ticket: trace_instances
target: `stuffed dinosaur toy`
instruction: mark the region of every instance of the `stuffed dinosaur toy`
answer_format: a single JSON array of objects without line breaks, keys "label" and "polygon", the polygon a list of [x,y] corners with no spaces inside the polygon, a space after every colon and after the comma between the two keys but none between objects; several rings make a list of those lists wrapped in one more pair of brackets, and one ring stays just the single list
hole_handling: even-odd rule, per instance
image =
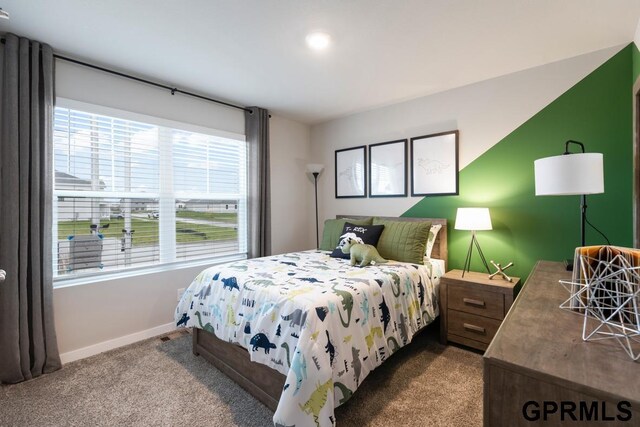
[{"label": "stuffed dinosaur toy", "polygon": [[371,264],[377,264],[389,262],[380,256],[375,246],[362,243],[362,239],[358,238],[354,233],[347,233],[341,237],[340,246],[343,253],[350,254],[350,265],[354,267],[358,261],[358,267],[365,267]]}]

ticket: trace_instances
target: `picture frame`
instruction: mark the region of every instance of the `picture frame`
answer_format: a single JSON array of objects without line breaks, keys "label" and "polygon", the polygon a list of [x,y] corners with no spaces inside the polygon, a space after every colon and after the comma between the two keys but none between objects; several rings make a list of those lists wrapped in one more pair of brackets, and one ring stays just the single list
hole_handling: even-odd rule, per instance
[{"label": "picture frame", "polygon": [[408,143],[408,139],[403,139],[369,145],[369,197],[407,197],[407,165]]},{"label": "picture frame", "polygon": [[411,166],[411,196],[425,196],[458,195],[459,191],[458,173],[459,165],[458,153],[459,141],[459,131],[455,130],[411,138],[410,148]]},{"label": "picture frame", "polygon": [[366,146],[361,146],[337,150],[335,152],[335,198],[367,198],[367,159]]}]

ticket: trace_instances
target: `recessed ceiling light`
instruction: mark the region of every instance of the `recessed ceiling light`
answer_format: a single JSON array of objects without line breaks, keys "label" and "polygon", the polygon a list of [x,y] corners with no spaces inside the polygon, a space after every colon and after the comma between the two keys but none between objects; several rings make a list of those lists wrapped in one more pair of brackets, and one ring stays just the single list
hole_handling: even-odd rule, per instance
[{"label": "recessed ceiling light", "polygon": [[329,46],[330,42],[330,37],[328,34],[321,32],[314,32],[307,35],[305,40],[307,44],[311,49],[316,50],[324,50]]},{"label": "recessed ceiling light", "polygon": [[0,9],[0,19],[10,19],[10,17],[9,13],[5,11],[1,8]]}]

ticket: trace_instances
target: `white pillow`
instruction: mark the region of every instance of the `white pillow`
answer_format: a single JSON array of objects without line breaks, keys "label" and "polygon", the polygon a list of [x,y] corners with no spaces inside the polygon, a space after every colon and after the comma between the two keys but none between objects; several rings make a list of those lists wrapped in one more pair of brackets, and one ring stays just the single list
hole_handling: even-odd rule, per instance
[{"label": "white pillow", "polygon": [[426,247],[425,255],[427,258],[431,258],[431,255],[434,244],[436,237],[442,226],[441,224],[435,224],[437,225],[432,225],[430,230],[428,239]]}]

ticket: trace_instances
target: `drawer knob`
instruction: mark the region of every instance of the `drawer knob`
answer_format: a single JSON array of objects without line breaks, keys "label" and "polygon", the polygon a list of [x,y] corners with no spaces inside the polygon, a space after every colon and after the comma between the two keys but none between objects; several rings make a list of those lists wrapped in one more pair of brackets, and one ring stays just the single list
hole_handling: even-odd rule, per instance
[{"label": "drawer knob", "polygon": [[463,302],[466,304],[475,306],[480,307],[485,307],[485,303],[484,301],[468,298],[463,298]]},{"label": "drawer knob", "polygon": [[485,329],[485,328],[470,324],[466,323],[463,323],[464,330],[465,329],[471,331],[480,333],[484,334],[486,332]]}]

